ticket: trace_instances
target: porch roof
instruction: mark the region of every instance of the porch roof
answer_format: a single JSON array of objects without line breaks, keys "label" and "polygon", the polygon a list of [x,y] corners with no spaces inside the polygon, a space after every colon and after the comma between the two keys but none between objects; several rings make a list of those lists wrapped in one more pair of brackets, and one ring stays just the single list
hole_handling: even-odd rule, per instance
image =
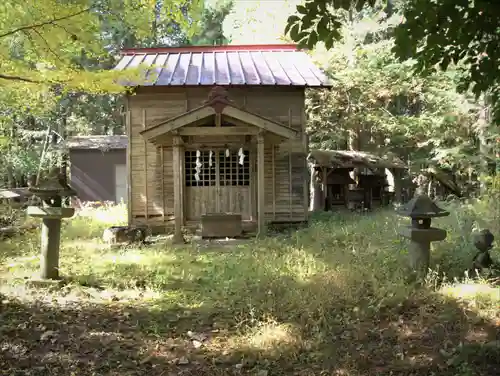
[{"label": "porch roof", "polygon": [[367,168],[384,168],[405,169],[407,167],[403,161],[394,155],[387,153],[382,156],[366,152],[360,151],[334,150],[311,150],[307,159],[312,165],[317,167],[338,168],[369,167]]},{"label": "porch roof", "polygon": [[[239,108],[227,102],[216,101],[210,102],[180,115],[159,123],[140,132],[141,135],[148,141],[152,141],[161,136],[167,134],[185,126],[198,122],[213,115],[218,114],[232,118],[249,125],[287,139],[294,139],[298,137],[299,132],[289,127],[272,120]],[[222,132],[235,133],[231,128],[236,127],[218,127],[219,132],[213,128],[207,128],[207,134],[212,135],[222,135]],[[242,129],[238,127],[235,131]]]}]

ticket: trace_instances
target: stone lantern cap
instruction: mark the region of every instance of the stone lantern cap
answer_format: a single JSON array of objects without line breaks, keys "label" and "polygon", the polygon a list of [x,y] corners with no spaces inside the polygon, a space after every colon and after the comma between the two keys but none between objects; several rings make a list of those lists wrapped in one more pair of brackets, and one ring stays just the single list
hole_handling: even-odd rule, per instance
[{"label": "stone lantern cap", "polygon": [[37,185],[29,188],[29,192],[36,196],[43,198],[60,197],[71,197],[76,195],[76,191],[73,190],[69,185],[61,183],[58,179],[48,179],[43,181]]},{"label": "stone lantern cap", "polygon": [[422,219],[440,217],[448,216],[450,213],[438,207],[433,200],[431,200],[427,195],[423,194],[415,197],[402,207],[398,212],[399,215],[405,216],[409,217],[413,219]]}]

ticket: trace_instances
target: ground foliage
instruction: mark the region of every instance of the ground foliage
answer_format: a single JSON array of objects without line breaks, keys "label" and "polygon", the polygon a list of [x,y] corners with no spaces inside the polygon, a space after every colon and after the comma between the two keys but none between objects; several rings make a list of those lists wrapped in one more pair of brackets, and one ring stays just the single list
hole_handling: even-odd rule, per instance
[{"label": "ground foliage", "polygon": [[406,243],[396,236],[396,228],[407,221],[387,211],[365,215],[342,213],[316,217],[309,228],[246,243],[210,244],[196,242],[177,249],[162,243],[140,248],[107,249],[98,239],[106,225],[121,223],[126,217],[119,207],[88,211],[75,219],[65,221],[60,269],[69,282],[65,287],[46,290],[26,287],[22,280],[38,270],[38,235],[1,243],[1,286],[2,302],[0,308],[0,364],[5,374],[100,375],[286,375],[405,375],[494,376],[499,368],[500,289],[484,281],[465,280],[463,272],[469,265],[473,252],[468,235],[474,226],[490,226],[495,236],[500,229],[489,200],[449,206],[451,217],[436,220],[436,225],[448,229],[448,239],[433,248],[432,271],[422,287],[414,286],[405,270]]}]

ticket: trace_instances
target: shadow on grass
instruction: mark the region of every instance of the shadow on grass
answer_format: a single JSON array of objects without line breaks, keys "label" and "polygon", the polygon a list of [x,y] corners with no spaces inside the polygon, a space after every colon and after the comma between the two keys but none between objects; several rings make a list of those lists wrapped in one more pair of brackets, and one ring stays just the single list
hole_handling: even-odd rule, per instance
[{"label": "shadow on grass", "polygon": [[500,363],[499,337],[498,312],[490,312],[495,303],[485,298],[472,299],[475,307],[424,288],[416,289],[406,282],[404,245],[395,233],[400,220],[383,212],[370,215],[343,215],[316,222],[311,228],[273,237],[230,250],[206,250],[188,246],[176,249],[147,248],[116,251],[94,250],[65,251],[62,267],[78,284],[95,286],[105,290],[137,288],[156,291],[159,295],[150,301],[91,303],[86,296],[72,303],[62,290],[43,295],[46,305],[15,301],[2,305],[0,313],[2,354],[0,364],[11,375],[24,374],[29,370],[34,374],[68,375],[68,369],[79,375],[240,375],[397,375],[492,376],[497,374]]},{"label": "shadow on grass", "polygon": [[[495,376],[500,366],[500,355],[498,326],[476,315],[453,300],[420,290],[394,306],[373,308],[367,307],[352,307],[341,301],[315,312],[309,307],[295,307],[283,302],[291,310],[269,314],[269,320],[247,314],[242,296],[228,297],[229,306],[224,302],[207,301],[197,307],[175,306],[166,298],[144,307],[134,307],[117,304],[100,305],[83,302],[22,303],[16,300],[3,301],[0,312],[1,368],[8,375],[68,375],[74,373],[80,375],[170,375],[186,374],[213,375],[254,374],[283,375],[293,374],[302,375],[340,374],[349,375],[456,375]],[[282,283],[301,292],[332,288],[324,285],[324,281],[302,285],[287,279]],[[255,301],[257,309],[263,308]]]}]

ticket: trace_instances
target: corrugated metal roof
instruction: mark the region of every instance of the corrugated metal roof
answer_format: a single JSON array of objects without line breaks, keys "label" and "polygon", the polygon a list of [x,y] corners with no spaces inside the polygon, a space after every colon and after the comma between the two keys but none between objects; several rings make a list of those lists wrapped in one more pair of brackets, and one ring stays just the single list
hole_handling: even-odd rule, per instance
[{"label": "corrugated metal roof", "polygon": [[359,166],[359,165],[364,166],[378,168],[397,168],[404,169],[407,167],[403,161],[391,153],[381,156],[367,152],[361,151],[333,150],[311,150],[307,158],[309,162],[316,166],[345,168]]},{"label": "corrugated metal roof", "polygon": [[[325,74],[316,66],[305,52],[297,50],[296,45],[247,45],[233,46],[210,46],[175,48],[141,49],[123,50],[121,59],[116,66],[114,70],[124,70],[130,68],[136,68],[142,65],[147,69],[148,81],[141,86],[153,86],[244,85],[251,85],[329,87],[331,84]],[[130,83],[126,84],[136,86]]]},{"label": "corrugated metal roof", "polygon": [[72,150],[81,149],[90,150],[94,149],[94,150],[123,149],[127,148],[128,139],[126,135],[95,135],[91,136],[77,136],[69,137],[64,144],[65,147]]}]

